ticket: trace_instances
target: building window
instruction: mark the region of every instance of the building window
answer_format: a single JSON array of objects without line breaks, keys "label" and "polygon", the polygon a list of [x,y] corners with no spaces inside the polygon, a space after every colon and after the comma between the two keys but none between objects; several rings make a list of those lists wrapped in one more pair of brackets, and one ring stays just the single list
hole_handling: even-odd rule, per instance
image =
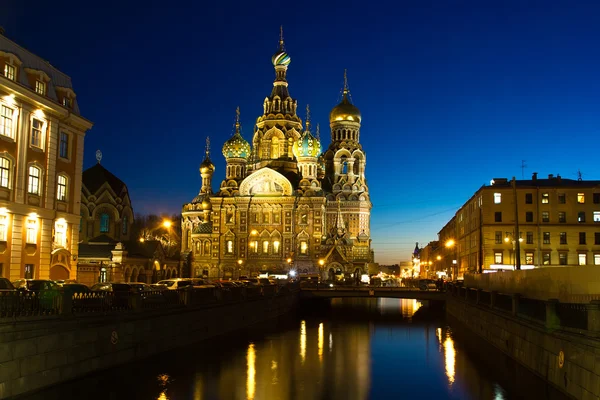
[{"label": "building window", "polygon": [[533,265],[534,263],[534,253],[532,252],[526,252],[525,255],[525,264],[528,265]]},{"label": "building window", "polygon": [[41,173],[39,168],[34,166],[30,166],[29,168],[28,191],[28,193],[32,194],[39,195],[40,191],[40,185],[39,187]]},{"label": "building window", "polygon": [[227,212],[226,215],[226,223],[229,224],[234,224],[235,220],[234,219],[234,213],[232,212]]},{"label": "building window", "polygon": [[46,85],[44,82],[37,80],[35,86],[35,92],[41,95],[45,95],[46,91]]},{"label": "building window", "polygon": [[39,120],[34,118],[32,121],[31,130],[31,145],[40,148],[42,148],[42,138],[43,122]]},{"label": "building window", "polygon": [[100,217],[100,231],[101,233],[105,233],[109,232],[110,223],[110,219],[108,214],[106,213],[102,213]]},{"label": "building window", "polygon": [[596,245],[600,245],[600,232],[595,232],[594,235],[595,238],[594,243]]},{"label": "building window", "polygon": [[550,244],[550,232],[543,232],[543,243],[546,244]]},{"label": "building window", "polygon": [[530,232],[526,232],[526,244],[533,244],[533,232],[529,231]]},{"label": "building window", "polygon": [[5,64],[4,71],[4,76],[10,80],[15,81],[16,78],[15,73],[15,68],[13,65]]},{"label": "building window", "polygon": [[268,254],[269,250],[269,241],[265,240],[262,245],[263,247],[263,252],[264,254]]},{"label": "building window", "polygon": [[304,241],[304,240],[300,242],[300,254],[305,255],[308,253],[308,245],[307,241]]},{"label": "building window", "polygon": [[559,265],[567,265],[567,257],[568,253],[566,252],[559,252]]},{"label": "building window", "polygon": [[66,201],[67,191],[67,178],[63,175],[59,175],[57,181],[57,200],[62,201]]},{"label": "building window", "polygon": [[106,268],[102,267],[100,270],[99,282],[102,283],[107,282],[108,278],[108,276]]},{"label": "building window", "polygon": [[495,252],[494,255],[494,263],[497,264],[503,264],[503,253],[501,252]]},{"label": "building window", "polygon": [[527,204],[531,204],[533,203],[532,198],[532,193],[526,193],[525,196],[525,203]]},{"label": "building window", "polygon": [[533,222],[533,212],[529,211],[527,212],[526,213],[526,222]]},{"label": "building window", "polygon": [[[211,244],[210,241],[206,241],[205,240],[204,245],[203,255],[208,256],[210,255]],[[207,274],[204,275],[208,275],[208,272]]]},{"label": "building window", "polygon": [[268,224],[270,223],[269,220],[269,213],[268,211],[264,211],[263,214],[263,222],[264,224]]},{"label": "building window", "polygon": [[562,212],[562,211],[558,213],[558,222],[561,223],[566,223],[566,212]]},{"label": "building window", "polygon": [[28,219],[26,225],[26,243],[31,244],[36,244],[37,242],[37,220],[35,219]]},{"label": "building window", "polygon": [[233,254],[234,251],[233,246],[233,241],[231,240],[227,240],[226,243],[226,253],[229,254]]},{"label": "building window", "polygon": [[71,99],[67,97],[63,97],[62,103],[64,107],[71,108]]},{"label": "building window", "polygon": [[600,211],[594,211],[593,214],[593,218],[594,222],[600,222]]},{"label": "building window", "polygon": [[273,244],[273,254],[279,254],[280,244],[280,242],[278,241],[274,241]]},{"label": "building window", "polygon": [[3,105],[0,108],[0,135],[2,135],[13,138],[13,118],[14,110]]},{"label": "building window", "polygon": [[502,222],[502,212],[495,212],[495,222]]},{"label": "building window", "polygon": [[495,244],[502,244],[502,232],[500,231],[496,231],[495,234]]},{"label": "building window", "polygon": [[24,278],[27,279],[33,279],[34,277],[34,264],[25,264]]},{"label": "building window", "polygon": [[542,255],[543,261],[543,265],[551,265],[551,253],[549,252],[543,252]]},{"label": "building window", "polygon": [[586,243],[586,232],[579,232],[579,244],[581,245],[585,245]]},{"label": "building window", "polygon": [[9,186],[10,181],[9,176],[10,178],[10,160],[4,157],[0,157],[0,186],[3,187],[8,188]]},{"label": "building window", "polygon": [[560,242],[558,242],[562,245],[563,244],[567,244],[567,236],[566,232],[560,232],[559,234]]},{"label": "building window", "polygon": [[577,196],[577,203],[582,204],[586,203],[585,202],[585,194],[583,193],[578,193]]},{"label": "building window", "polygon": [[541,200],[543,204],[548,204],[549,202],[549,193],[542,193],[542,198]]},{"label": "building window", "polygon": [[594,254],[594,265],[600,265],[600,254]]},{"label": "building window", "polygon": [[543,212],[542,213],[542,222],[547,223],[549,222],[549,212],[545,211]]},{"label": "building window", "polygon": [[252,253],[258,253],[258,241],[251,241],[250,244],[249,243]]},{"label": "building window", "polygon": [[566,194],[562,193],[559,193],[558,196],[558,203],[561,204],[566,204]]},{"label": "building window", "polygon": [[584,223],[586,219],[585,218],[585,212],[578,212],[578,222],[580,223]]},{"label": "building window", "polygon": [[66,224],[62,218],[61,220],[56,222],[55,225],[55,233],[54,242],[57,246],[62,247],[66,247],[66,232],[67,228]]},{"label": "building window", "polygon": [[302,211],[300,214],[300,224],[305,225],[308,223],[308,213],[306,211]]},{"label": "building window", "polygon": [[127,235],[128,231],[128,217],[126,216],[124,216],[122,220],[122,233],[123,235]]},{"label": "building window", "polygon": [[500,204],[501,202],[501,193],[494,193],[494,203],[496,204]]},{"label": "building window", "polygon": [[593,193],[593,203],[596,204],[600,204],[600,193]]},{"label": "building window", "polygon": [[59,155],[61,158],[68,159],[69,136],[67,133],[63,132],[60,133]]},{"label": "building window", "polygon": [[6,215],[0,215],[0,241],[5,242],[7,241],[8,223],[8,216]]},{"label": "building window", "polygon": [[279,224],[280,222],[280,216],[279,212],[275,212],[274,214],[273,212],[273,223],[275,224]]}]

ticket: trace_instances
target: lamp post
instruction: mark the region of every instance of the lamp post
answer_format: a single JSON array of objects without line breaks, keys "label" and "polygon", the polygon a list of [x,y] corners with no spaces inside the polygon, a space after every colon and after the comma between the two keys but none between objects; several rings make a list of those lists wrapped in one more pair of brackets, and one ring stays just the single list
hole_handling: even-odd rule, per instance
[{"label": "lamp post", "polygon": [[514,263],[511,256],[511,263],[514,267],[516,271],[521,269],[520,260],[520,244],[523,240],[520,231],[518,239],[515,238],[514,232],[505,232],[505,236],[504,241],[507,243],[512,242],[512,250],[515,255]]},{"label": "lamp post", "polygon": [[452,266],[451,270],[452,280],[456,280],[458,277],[458,266],[456,254],[456,243],[454,239],[449,239],[445,244],[446,248],[450,249],[454,247],[454,256],[455,256],[452,260]]},{"label": "lamp post", "polygon": [[238,259],[237,264],[238,262],[238,280],[241,274],[241,269],[243,262],[243,260],[242,259]]},{"label": "lamp post", "polygon": [[325,278],[323,277],[324,273],[323,269],[325,262],[325,260],[323,259],[319,259],[318,264],[319,262],[319,269],[321,277],[321,278]]}]

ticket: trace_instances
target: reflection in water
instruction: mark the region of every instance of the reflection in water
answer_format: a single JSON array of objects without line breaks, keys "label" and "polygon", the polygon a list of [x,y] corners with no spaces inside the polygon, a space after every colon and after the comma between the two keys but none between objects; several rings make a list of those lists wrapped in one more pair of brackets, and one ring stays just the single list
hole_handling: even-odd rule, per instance
[{"label": "reflection in water", "polygon": [[302,319],[301,323],[300,334],[300,353],[302,364],[304,364],[306,357],[306,321]]},{"label": "reflection in water", "polygon": [[319,361],[321,362],[323,361],[323,357],[324,337],[324,326],[322,322],[319,324],[318,333],[318,351]]},{"label": "reflection in water", "polygon": [[162,389],[162,390],[157,399],[158,400],[168,400],[168,397],[166,393],[167,391],[166,387],[167,385],[170,381],[170,376],[167,374],[159,374],[157,378],[159,384]]},{"label": "reflection in water", "polygon": [[329,351],[330,353],[333,349],[333,336],[331,332],[330,331],[329,338]]},{"label": "reflection in water", "polygon": [[255,348],[254,343],[250,343],[248,347],[247,354],[247,378],[246,389],[247,399],[250,400],[254,399],[256,387],[256,380],[255,376],[256,372],[255,367],[256,359]]},{"label": "reflection in water", "polygon": [[455,373],[456,353],[453,340],[450,335],[450,331],[446,333],[446,338],[444,342],[445,360],[445,368],[449,383],[451,385],[455,382]]}]

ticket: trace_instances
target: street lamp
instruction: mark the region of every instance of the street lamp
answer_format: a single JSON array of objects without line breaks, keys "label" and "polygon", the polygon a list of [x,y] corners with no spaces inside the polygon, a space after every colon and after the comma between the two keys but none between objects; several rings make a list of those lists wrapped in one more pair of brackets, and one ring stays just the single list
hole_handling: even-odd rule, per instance
[{"label": "street lamp", "polygon": [[[507,243],[512,242],[513,248],[512,250],[515,255],[514,265],[516,271],[521,269],[520,260],[520,245],[523,241],[523,240],[521,236],[521,232],[519,232],[519,236],[517,241],[515,238],[514,232],[505,232],[505,236],[504,241]],[[512,259],[511,262],[512,264]]]},{"label": "street lamp", "polygon": [[450,239],[446,241],[445,246],[449,249],[454,248],[455,250],[454,254],[455,256],[452,261],[452,280],[456,280],[458,276],[457,260],[456,253],[456,243],[454,239]]},{"label": "street lamp", "polygon": [[242,259],[238,259],[237,262],[239,267],[238,268],[238,280],[241,274],[241,266],[242,268],[243,261]]}]

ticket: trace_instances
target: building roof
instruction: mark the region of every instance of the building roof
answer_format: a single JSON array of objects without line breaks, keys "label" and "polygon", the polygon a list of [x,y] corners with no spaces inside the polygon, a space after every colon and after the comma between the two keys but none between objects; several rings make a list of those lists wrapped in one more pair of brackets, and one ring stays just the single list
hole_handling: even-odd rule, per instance
[{"label": "building roof", "polygon": [[111,251],[115,249],[115,244],[90,244],[80,243],[78,250],[79,258],[90,259],[103,259],[110,260],[112,257],[112,253]]},{"label": "building roof", "polygon": [[[540,179],[516,180],[516,186],[519,187],[592,187],[600,185],[600,181],[596,180],[582,180],[566,179],[559,176],[551,176],[548,178]],[[511,187],[512,181],[505,178],[496,178],[491,185],[485,186],[486,188],[503,187]]]},{"label": "building roof", "polygon": [[117,195],[121,194],[123,190],[127,190],[125,183],[118,178],[99,163],[83,172],[82,177],[82,182],[85,188],[92,194],[96,193],[104,183],[108,183],[111,188]]}]

